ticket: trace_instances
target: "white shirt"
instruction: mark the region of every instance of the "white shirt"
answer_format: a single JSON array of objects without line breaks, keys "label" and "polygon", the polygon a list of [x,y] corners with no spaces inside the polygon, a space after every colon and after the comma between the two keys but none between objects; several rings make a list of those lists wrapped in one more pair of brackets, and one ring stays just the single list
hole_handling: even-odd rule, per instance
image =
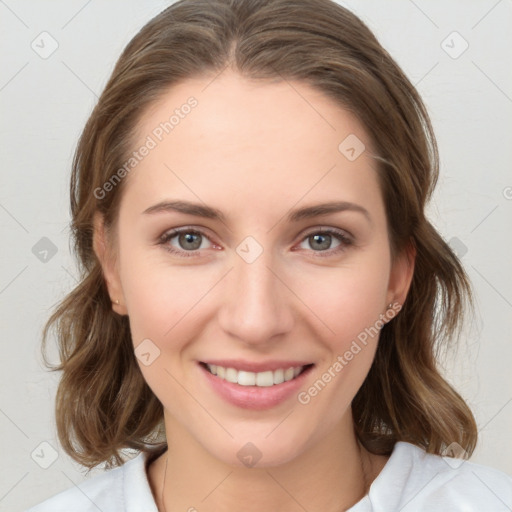
[{"label": "white shirt", "polygon": [[[510,512],[512,508],[512,476],[493,468],[462,460],[429,454],[415,445],[405,442],[397,442],[389,459],[371,486],[368,494],[346,512]],[[132,512],[158,512],[148,481],[146,466],[150,453],[142,452],[122,466],[88,479],[77,486],[62,492],[25,512]]]}]

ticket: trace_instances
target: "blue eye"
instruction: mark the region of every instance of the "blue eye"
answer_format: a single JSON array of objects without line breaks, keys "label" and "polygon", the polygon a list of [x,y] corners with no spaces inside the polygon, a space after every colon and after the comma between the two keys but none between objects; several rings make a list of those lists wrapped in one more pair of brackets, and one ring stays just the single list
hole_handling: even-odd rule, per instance
[{"label": "blue eye", "polygon": [[[210,239],[200,231],[187,228],[170,230],[161,237],[159,243],[165,246],[166,250],[172,253],[179,254],[186,257],[192,256],[196,256],[198,250],[208,248],[203,245],[204,241]],[[170,243],[175,238],[178,244],[178,248]]]},{"label": "blue eye", "polygon": [[[196,257],[201,255],[201,250],[210,248],[215,245],[206,234],[199,230],[185,227],[183,228],[173,229],[163,234],[160,238],[158,243],[163,246],[170,253],[185,257]],[[342,231],[332,228],[326,228],[312,231],[303,238],[300,245],[301,249],[311,250],[314,256],[325,257],[332,256],[347,249],[351,245],[353,245],[353,240]],[[308,244],[310,247],[303,247],[303,244]],[[333,248],[333,242],[337,243]]]},{"label": "blue eye", "polygon": [[[353,243],[351,239],[341,231],[331,228],[314,231],[307,235],[305,239],[301,243],[301,245],[305,243],[317,254],[314,255],[323,257],[332,255],[344,250]],[[332,247],[333,241],[337,242],[337,246]]]}]

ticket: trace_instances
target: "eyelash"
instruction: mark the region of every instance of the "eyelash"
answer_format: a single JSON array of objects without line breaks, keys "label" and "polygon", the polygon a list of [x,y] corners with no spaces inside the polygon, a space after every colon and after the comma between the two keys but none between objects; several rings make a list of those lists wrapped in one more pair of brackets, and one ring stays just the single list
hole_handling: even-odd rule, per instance
[{"label": "eyelash", "polygon": [[[341,252],[346,250],[349,246],[353,245],[353,240],[346,235],[343,231],[333,228],[324,228],[308,232],[301,240],[301,243],[312,235],[319,234],[325,235],[326,234],[334,237],[341,243],[336,249],[330,249],[323,251],[317,251],[311,250],[311,252],[315,253],[315,257],[327,257],[339,254]],[[196,249],[191,251],[177,250],[171,247],[168,243],[171,239],[183,233],[195,234],[206,238],[213,243],[207,235],[200,230],[185,227],[181,228],[173,229],[163,234],[159,239],[158,244],[164,246],[164,249],[173,254],[185,257],[197,257],[200,250]]]}]

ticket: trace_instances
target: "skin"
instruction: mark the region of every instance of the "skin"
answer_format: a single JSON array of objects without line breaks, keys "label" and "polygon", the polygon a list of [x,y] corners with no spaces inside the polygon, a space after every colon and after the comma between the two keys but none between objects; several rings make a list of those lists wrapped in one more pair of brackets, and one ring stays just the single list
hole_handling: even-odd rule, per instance
[{"label": "skin", "polygon": [[[232,511],[243,505],[245,511],[345,510],[361,499],[388,459],[360,449],[354,433],[350,404],[369,371],[378,342],[377,335],[305,406],[294,396],[269,410],[259,411],[243,410],[224,401],[205,384],[196,362],[213,358],[239,358],[251,361],[298,359],[316,364],[302,389],[307,390],[337,359],[366,327],[372,326],[390,303],[404,303],[412,278],[415,255],[408,251],[391,261],[385,212],[368,135],[355,117],[315,89],[301,83],[250,81],[227,69],[219,76],[184,81],[174,86],[144,114],[137,128],[138,148],[153,130],[192,95],[199,103],[127,176],[114,240],[106,237],[100,216],[95,219],[95,249],[103,268],[116,313],[129,316],[134,348],[148,337],[161,353],[148,367],[137,360],[144,378],[163,405],[169,450],[149,465],[148,477],[159,510],[177,510]],[[158,240],[163,233],[177,227],[193,227],[206,233],[200,248],[192,258],[169,253]],[[186,200],[217,208],[225,214],[225,222],[176,212],[144,214],[146,208],[168,199]],[[341,199],[365,207],[371,220],[357,211],[343,211],[290,223],[285,216],[293,209]],[[347,245],[333,237],[329,248],[319,250],[309,236],[331,227],[350,233],[353,244]],[[355,161],[349,161],[337,147],[350,134],[355,134],[367,148]],[[235,250],[247,236],[252,236],[264,250],[254,262],[248,264]],[[255,467],[244,467],[236,454],[247,442],[253,443],[263,455]],[[166,245],[187,252],[176,236]]]}]

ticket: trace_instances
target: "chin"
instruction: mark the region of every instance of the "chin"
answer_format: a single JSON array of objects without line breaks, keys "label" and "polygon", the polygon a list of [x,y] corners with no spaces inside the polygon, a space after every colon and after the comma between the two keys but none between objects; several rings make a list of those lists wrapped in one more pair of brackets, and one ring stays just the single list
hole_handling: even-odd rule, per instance
[{"label": "chin", "polygon": [[286,429],[284,424],[275,423],[271,428],[265,428],[265,432],[247,428],[244,435],[236,435],[234,439],[226,439],[212,447],[210,438],[202,446],[216,459],[228,465],[239,468],[270,468],[287,464],[300,456],[312,441],[305,431],[291,431],[289,425]]}]

